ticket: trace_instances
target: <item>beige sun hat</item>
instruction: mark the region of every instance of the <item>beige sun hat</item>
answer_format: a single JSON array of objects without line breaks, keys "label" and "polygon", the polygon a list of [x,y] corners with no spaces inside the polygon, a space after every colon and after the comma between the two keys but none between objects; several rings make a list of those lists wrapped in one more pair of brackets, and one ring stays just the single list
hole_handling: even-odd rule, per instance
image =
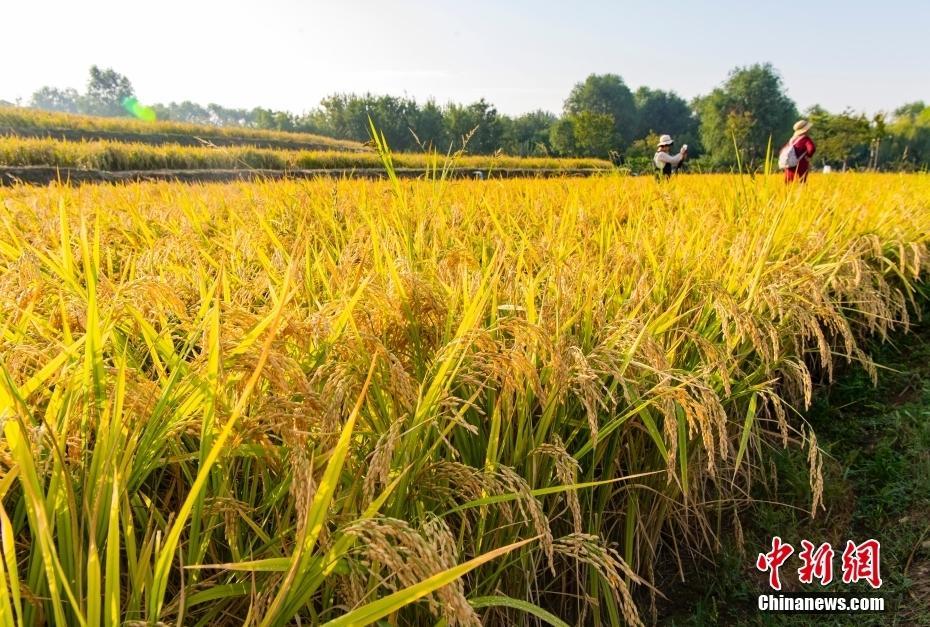
[{"label": "beige sun hat", "polygon": [[795,123],[793,127],[795,137],[802,135],[808,132],[813,125],[810,121],[803,119]]},{"label": "beige sun hat", "polygon": [[668,146],[673,144],[674,142],[670,135],[664,133],[659,140],[658,147]]}]

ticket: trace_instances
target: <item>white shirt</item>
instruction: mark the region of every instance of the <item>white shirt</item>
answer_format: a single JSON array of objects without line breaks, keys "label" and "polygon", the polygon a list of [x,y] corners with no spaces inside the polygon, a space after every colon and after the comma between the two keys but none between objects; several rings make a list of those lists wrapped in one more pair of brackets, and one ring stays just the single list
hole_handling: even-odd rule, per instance
[{"label": "white shirt", "polygon": [[654,163],[657,168],[662,169],[665,164],[670,164],[674,167],[678,165],[683,158],[683,154],[679,152],[678,154],[674,155],[661,151],[656,151],[654,158]]}]

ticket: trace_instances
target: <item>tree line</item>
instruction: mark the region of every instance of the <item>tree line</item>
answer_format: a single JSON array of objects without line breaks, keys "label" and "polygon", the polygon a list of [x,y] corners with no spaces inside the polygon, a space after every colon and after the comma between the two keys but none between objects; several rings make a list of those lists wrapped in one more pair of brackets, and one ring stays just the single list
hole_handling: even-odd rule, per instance
[{"label": "tree line", "polygon": [[[517,156],[568,156],[608,158],[635,168],[648,168],[659,134],[669,133],[680,143],[688,143],[693,166],[721,170],[738,166],[752,169],[760,165],[771,147],[775,152],[791,133],[791,125],[802,115],[813,120],[818,149],[816,163],[836,168],[913,170],[930,168],[930,107],[922,102],[907,103],[895,110],[869,116],[849,110],[833,113],[817,105],[801,113],[786,92],[781,76],[769,63],[734,68],[723,83],[709,93],[687,101],[673,91],[641,87],[634,91],[616,74],[591,75],[571,88],[560,115],[540,110],[517,116],[504,115],[484,99],[469,104],[449,103],[442,106],[432,99],[422,103],[408,97],[369,94],[336,94],[326,97],[311,111],[301,114],[258,107],[251,109],[228,108],[212,103],[205,106],[188,101],[151,105],[159,119],[196,123],[314,133],[341,139],[369,141],[369,116],[395,151],[456,150],[467,144],[467,151],[474,154],[504,153]],[[122,103],[136,95],[129,79],[113,70],[91,66],[86,92],[44,86],[33,94],[29,105],[39,109],[108,116],[129,115]]]}]

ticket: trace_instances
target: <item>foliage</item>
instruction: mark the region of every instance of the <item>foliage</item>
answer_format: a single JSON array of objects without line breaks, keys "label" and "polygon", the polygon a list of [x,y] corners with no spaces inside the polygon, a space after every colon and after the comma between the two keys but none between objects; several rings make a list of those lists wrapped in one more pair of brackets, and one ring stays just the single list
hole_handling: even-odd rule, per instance
[{"label": "foliage", "polygon": [[[585,81],[575,85],[564,103],[564,110],[567,115],[576,117],[584,113],[592,113],[601,116],[611,116],[613,133],[603,140],[616,150],[626,146],[634,139],[637,128],[637,111],[633,95],[620,76],[613,74],[598,75],[593,73],[587,77]],[[587,146],[581,145],[582,150]]]},{"label": "foliage", "polygon": [[763,456],[784,437],[814,459],[812,505],[817,508],[817,451],[811,433],[785,405],[805,406],[813,368],[828,373],[840,355],[868,366],[861,339],[897,327],[929,266],[930,176],[813,177],[804,189],[786,188],[776,177],[692,176],[658,186],[650,179],[609,177],[571,181],[313,181],[219,185],[153,184],[1,189],[0,194],[0,469],[0,603],[7,623],[325,624],[368,623],[388,614],[394,624],[509,625],[554,615],[567,624],[638,624],[655,565],[706,553],[716,546],[715,522],[736,515],[767,471]]},{"label": "foliage", "polygon": [[553,123],[549,131],[549,142],[555,154],[565,156],[577,154],[576,141],[574,131],[574,124],[572,119],[568,117],[563,117]]},{"label": "foliage", "polygon": [[102,69],[95,65],[90,68],[86,93],[84,97],[84,112],[97,115],[117,117],[127,115],[122,103],[128,98],[134,97],[134,90],[128,78],[110,68]]},{"label": "foliage", "polygon": [[[313,148],[336,144],[368,143],[371,117],[394,152],[457,151],[465,137],[470,137],[467,150],[474,155],[503,153],[519,156],[619,156],[621,161],[644,158],[644,138],[668,133],[680,144],[688,143],[691,166],[699,156],[704,170],[731,170],[737,165],[736,145],[742,167],[751,171],[762,171],[770,138],[776,151],[791,135],[791,125],[797,117],[796,107],[785,92],[781,78],[770,64],[735,68],[722,86],[688,104],[677,93],[643,86],[633,94],[619,75],[592,75],[574,86],[566,100],[562,117],[540,110],[518,116],[503,115],[484,99],[468,104],[425,102],[421,104],[411,98],[371,94],[332,94],[302,115],[259,107],[251,109],[229,108],[213,103],[204,106],[187,101],[152,105],[159,119],[183,123],[263,129],[315,138]],[[839,168],[915,170],[930,167],[930,117],[923,102],[905,104],[889,115],[880,112],[869,118],[848,110],[835,115],[816,106],[809,114],[815,118],[814,142],[821,143],[819,161]],[[124,115],[119,96],[133,91],[127,77],[94,67],[87,95],[72,90],[43,87],[33,94],[30,106],[51,111]],[[198,136],[216,135],[200,127]],[[606,115],[614,120],[608,132]]]},{"label": "foliage", "polygon": [[806,113],[808,119],[813,122],[817,138],[817,151],[815,158],[819,161],[845,170],[849,167],[864,167],[868,165],[870,144],[873,136],[873,130],[870,121],[862,114],[857,115],[850,110],[837,114],[831,114],[822,108],[815,106]]},{"label": "foliage", "polygon": [[926,169],[930,164],[930,106],[925,106],[923,102],[915,102],[898,109],[888,126],[889,136],[885,144],[885,155],[893,164],[904,169]]},{"label": "foliage", "polygon": [[495,153],[501,146],[502,129],[497,110],[483,99],[477,102],[464,106],[452,103],[446,108],[444,114],[444,121],[446,133],[456,147],[467,146],[470,151],[479,154]]},{"label": "foliage", "polygon": [[612,139],[613,135],[614,119],[610,114],[596,113],[589,111],[584,111],[569,118],[573,127],[573,134],[576,153],[586,156],[608,158],[610,151],[616,147]]},{"label": "foliage", "polygon": [[30,106],[38,109],[69,113],[78,113],[81,109],[83,105],[80,94],[72,88],[60,89],[49,87],[43,87],[33,94],[30,102]]},{"label": "foliage", "polygon": [[734,140],[740,151],[740,162],[751,170],[764,159],[770,140],[773,146],[779,147],[790,137],[792,126],[798,116],[795,104],[786,94],[781,78],[770,64],[758,64],[747,67],[737,68],[731,72],[726,82],[708,95],[695,100],[694,105],[700,118],[700,132],[703,148],[711,159],[720,165],[736,165]]},{"label": "foliage", "polygon": [[552,150],[550,143],[550,128],[557,119],[555,115],[545,111],[540,110],[512,118],[501,116],[502,131],[501,148],[506,154],[522,156],[544,156],[550,154]]},{"label": "foliage", "polygon": [[700,151],[698,140],[699,120],[686,101],[675,93],[641,87],[634,94],[637,111],[637,127],[633,137],[639,139],[666,134],[672,135],[678,145],[688,144],[691,156],[697,156]]}]

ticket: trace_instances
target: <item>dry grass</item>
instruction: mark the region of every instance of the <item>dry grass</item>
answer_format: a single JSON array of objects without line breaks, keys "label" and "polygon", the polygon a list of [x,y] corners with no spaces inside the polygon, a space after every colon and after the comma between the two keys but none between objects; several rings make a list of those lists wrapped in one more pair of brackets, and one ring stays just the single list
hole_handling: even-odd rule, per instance
[{"label": "dry grass", "polygon": [[168,184],[0,189],[0,355],[4,367],[0,398],[4,573],[0,604],[21,602],[23,622],[113,618],[193,624],[285,623],[295,616],[315,625],[417,585],[476,557],[493,558],[446,587],[419,590],[427,600],[399,611],[404,625],[443,616],[450,624],[492,624],[513,624],[548,610],[570,623],[600,619],[608,624],[643,620],[655,561],[685,558],[717,546],[718,521],[737,514],[753,481],[765,480],[762,452],[771,445],[809,448],[816,507],[821,486],[814,435],[793,411],[810,401],[812,375],[828,376],[834,360],[868,361],[860,340],[907,323],[907,305],[929,265],[930,176],[851,175],[813,178],[805,188],[786,189],[774,178],[684,177],[663,185],[644,179],[376,182],[325,181],[189,186]]}]

